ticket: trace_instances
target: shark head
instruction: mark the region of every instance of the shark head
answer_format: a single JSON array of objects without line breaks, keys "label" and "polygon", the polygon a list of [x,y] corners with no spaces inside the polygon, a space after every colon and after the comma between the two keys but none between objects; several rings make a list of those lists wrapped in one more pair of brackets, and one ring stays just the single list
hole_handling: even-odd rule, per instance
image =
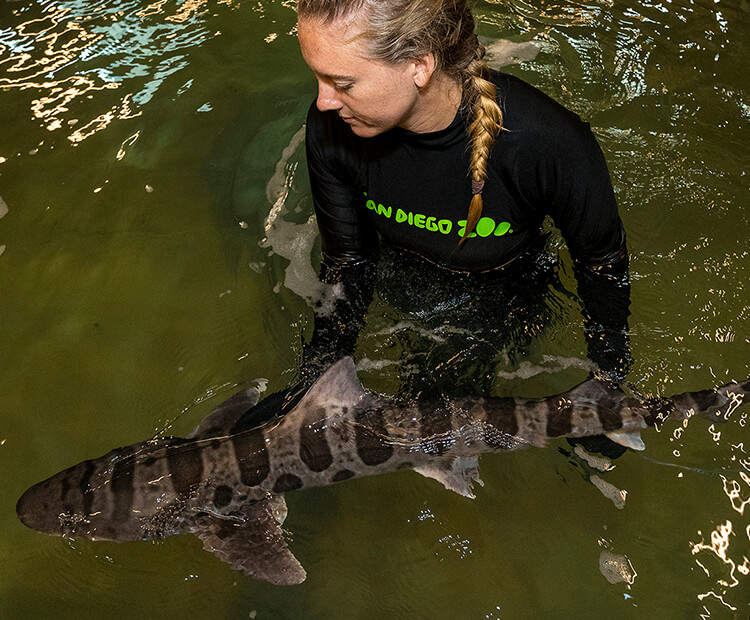
[{"label": "shark head", "polygon": [[[179,450],[179,440],[162,438],[115,450],[97,459],[84,461],[30,487],[17,502],[16,510],[19,520],[28,527],[42,533],[70,538],[88,538],[94,540],[131,541],[162,537],[176,532],[177,516],[184,508],[186,495],[177,493],[166,467],[168,449],[176,446]],[[139,487],[147,489],[139,494],[133,491]]]}]

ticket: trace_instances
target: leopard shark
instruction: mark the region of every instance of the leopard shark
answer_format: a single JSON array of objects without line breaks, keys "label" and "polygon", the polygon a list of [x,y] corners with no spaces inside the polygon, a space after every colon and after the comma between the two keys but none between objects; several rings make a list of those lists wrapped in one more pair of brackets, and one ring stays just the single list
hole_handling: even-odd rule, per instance
[{"label": "leopard shark", "polygon": [[27,489],[16,505],[21,523],[40,532],[71,538],[123,541],[151,540],[185,532],[197,536],[207,550],[247,575],[279,585],[301,584],[307,573],[289,549],[281,527],[287,514],[285,493],[329,484],[408,468],[440,482],[448,489],[474,499],[473,482],[481,483],[478,472],[479,455],[531,446],[543,447],[556,438],[578,438],[604,434],[618,443],[637,450],[645,448],[639,431],[668,419],[681,421],[698,414],[719,420],[727,416],[749,399],[750,381],[648,401],[627,395],[620,389],[593,378],[564,393],[545,398],[464,398],[452,400],[399,402],[365,391],[358,378],[353,360],[347,356],[330,367],[285,415],[277,415],[259,424],[251,424],[255,410],[272,397],[259,401],[258,387],[246,388],[215,408],[186,438],[158,437],[112,451],[99,458],[81,462]]}]

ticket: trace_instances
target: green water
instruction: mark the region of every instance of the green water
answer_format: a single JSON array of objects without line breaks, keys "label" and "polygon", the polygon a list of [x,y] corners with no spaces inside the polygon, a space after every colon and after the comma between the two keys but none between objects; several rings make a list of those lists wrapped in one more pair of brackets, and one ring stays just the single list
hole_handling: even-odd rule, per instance
[{"label": "green water", "polygon": [[[683,430],[673,426],[645,433],[646,452],[626,454],[605,474],[560,451],[566,444],[482,458],[483,488],[472,503],[409,471],[288,495],[290,545],[310,575],[302,586],[280,589],[235,573],[187,536],[156,543],[72,543],[28,531],[16,520],[14,504],[25,488],[64,467],[165,430],[182,435],[239,383],[262,375],[273,392],[293,380],[302,335],[310,336],[315,237],[299,130],[316,87],[298,53],[291,2],[192,1],[18,1],[0,4],[0,615],[0,619],[51,618],[748,618],[750,614],[750,469],[746,405],[721,427],[696,418]],[[540,43],[538,57],[505,69],[533,83],[590,121],[607,156],[629,239],[633,281],[631,326],[634,363],[629,379],[646,395],[700,389],[750,375],[750,279],[748,185],[750,98],[750,6],[746,0],[512,2],[499,0],[475,6],[481,35]],[[502,391],[527,396],[558,392],[585,377],[580,311],[574,301],[561,301],[562,320],[521,358],[501,366]],[[393,390],[392,371],[374,363],[392,353],[375,317],[360,341],[361,378],[371,389]],[[618,582],[599,563],[611,557],[624,568]],[[605,495],[598,479],[623,492]]]}]

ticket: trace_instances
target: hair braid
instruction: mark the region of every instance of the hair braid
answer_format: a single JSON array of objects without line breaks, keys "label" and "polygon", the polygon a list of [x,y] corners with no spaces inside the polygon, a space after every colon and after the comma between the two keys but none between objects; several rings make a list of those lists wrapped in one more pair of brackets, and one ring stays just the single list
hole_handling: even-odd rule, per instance
[{"label": "hair braid", "polygon": [[484,48],[478,44],[475,58],[465,70],[464,89],[467,104],[473,119],[468,127],[471,151],[470,164],[470,173],[472,181],[472,195],[464,233],[458,245],[463,243],[474,230],[481,216],[483,208],[482,192],[487,175],[487,165],[493,144],[502,127],[502,112],[496,101],[496,90],[489,78],[489,69],[481,60],[484,55]]}]

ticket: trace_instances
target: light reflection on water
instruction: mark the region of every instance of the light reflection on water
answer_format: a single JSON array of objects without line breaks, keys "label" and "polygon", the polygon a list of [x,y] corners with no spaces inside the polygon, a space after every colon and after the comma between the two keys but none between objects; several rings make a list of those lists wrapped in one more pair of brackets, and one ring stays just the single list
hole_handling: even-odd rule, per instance
[{"label": "light reflection on water", "polygon": [[[750,462],[746,448],[747,406],[722,425],[693,418],[687,426],[645,433],[646,455],[629,454],[608,471],[598,473],[551,450],[485,458],[482,467],[487,485],[471,505],[406,472],[384,480],[289,496],[295,550],[311,559],[311,582],[289,596],[235,576],[183,539],[155,547],[76,544],[74,551],[21,530],[9,508],[2,515],[17,543],[2,542],[21,578],[1,581],[12,594],[2,600],[34,601],[22,578],[46,570],[55,576],[45,594],[48,611],[62,605],[79,618],[86,584],[98,574],[92,604],[139,609],[179,610],[173,597],[141,594],[145,581],[158,580],[164,592],[179,590],[189,613],[200,608],[207,617],[234,617],[241,608],[284,618],[310,608],[321,618],[356,609],[361,617],[376,617],[388,599],[399,616],[457,617],[468,606],[487,617],[581,617],[582,608],[624,616],[634,606],[653,617],[724,617],[749,610]],[[477,7],[481,35],[540,41],[540,55],[511,69],[589,119],[607,154],[629,236],[633,278],[633,380],[646,396],[703,388],[749,375],[747,326],[750,319],[747,188],[749,97],[746,71],[748,16],[741,3],[684,0],[628,2],[534,2],[498,0]],[[98,3],[79,1],[5,3],[0,34],[0,97],[12,95],[19,119],[32,116],[43,136],[0,135],[0,259],[4,272],[29,281],[29,266],[17,252],[40,222],[16,223],[36,205],[26,188],[50,166],[62,170],[75,144],[83,167],[106,155],[121,167],[96,180],[67,179],[73,205],[110,179],[125,200],[96,212],[98,226],[61,226],[48,236],[71,256],[83,248],[83,260],[53,254],[46,238],[31,246],[37,268],[55,272],[40,287],[21,288],[32,306],[54,306],[53,281],[85,282],[90,239],[119,256],[131,248],[176,291],[184,284],[167,258],[153,249],[184,227],[184,205],[193,198],[179,193],[179,182],[155,184],[164,222],[151,238],[117,220],[130,220],[128,199],[152,180],[126,174],[126,165],[150,152],[146,124],[160,122],[159,112],[215,74],[230,84],[249,66],[261,76],[250,85],[261,93],[284,79],[311,81],[291,47],[282,47],[284,70],[259,71],[251,54],[245,58],[236,19],[252,25],[246,36],[276,46],[294,29],[292,17],[279,18],[278,3],[211,0]],[[137,385],[130,367],[143,363],[142,375],[162,375],[161,385],[114,403],[119,415],[125,403],[155,415],[136,419],[111,440],[124,443],[182,420],[212,389],[265,374],[259,355],[271,357],[271,369],[291,365],[290,342],[309,320],[307,302],[313,295],[310,208],[297,132],[305,118],[301,114],[267,143],[268,172],[255,192],[268,198],[261,204],[234,204],[232,214],[217,210],[218,229],[242,221],[248,236],[219,240],[254,247],[236,251],[233,279],[205,289],[223,305],[193,305],[194,318],[183,318],[193,299],[165,307],[176,334],[148,333],[157,315],[95,310],[133,325],[138,336],[110,333],[103,360],[85,366],[94,383]],[[14,411],[51,410],[30,432],[26,421],[9,430],[0,454],[13,468],[56,451],[55,429],[76,442],[23,477],[2,500],[10,508],[22,486],[48,474],[50,466],[91,456],[87,451],[112,447],[108,437],[97,443],[55,423],[67,404],[51,406],[27,389],[13,400],[22,371],[5,367],[0,377]],[[509,392],[585,376],[586,362],[576,330],[577,308],[561,298],[558,310],[571,333],[556,327],[532,356],[498,369]],[[175,112],[169,120],[186,126],[196,111],[217,117],[214,135],[251,125],[252,118],[295,96],[311,99],[310,93],[283,92],[247,100],[222,92],[240,112],[231,117],[218,97]],[[242,172],[234,152],[226,164],[186,131],[187,143],[166,142],[187,176],[201,176],[191,161],[197,153],[229,178]],[[3,321],[8,330],[22,330],[27,342],[4,357],[32,361],[45,358],[24,355],[49,346],[35,323],[30,326],[26,307]],[[74,299],[49,313],[65,318],[61,351],[86,338],[88,317]],[[388,372],[382,354],[387,328],[362,344],[371,382]],[[198,373],[180,383],[177,376],[213,359],[248,362],[239,375]],[[65,351],[49,365],[26,363],[62,392],[71,355]],[[262,344],[236,340],[239,322],[252,322],[274,334]],[[122,355],[122,349],[139,336],[151,344],[139,358]],[[29,155],[58,138],[56,155],[36,163]],[[124,290],[141,263],[135,259],[118,273]],[[93,407],[90,419],[75,417],[73,422],[92,429],[106,410]],[[187,230],[181,253],[209,241]],[[258,296],[269,311],[248,317],[248,299]],[[126,579],[134,591],[120,595],[118,579]],[[172,381],[186,392],[162,396]],[[164,160],[152,159],[157,174],[168,168]],[[114,377],[94,373],[111,363]],[[143,360],[166,350],[158,365]],[[297,609],[291,597],[311,606]],[[203,218],[195,227],[214,228]],[[205,183],[204,191],[225,189]],[[206,259],[221,261],[221,250]],[[60,186],[45,188],[56,197]]]},{"label": "light reflection on water", "polygon": [[[181,3],[159,1],[142,8],[142,2],[93,3],[83,0],[72,0],[63,2],[45,2],[16,9],[13,13],[27,20],[0,33],[0,89],[33,89],[39,93],[31,102],[31,110],[48,131],[75,129],[66,137],[75,144],[106,128],[115,119],[128,119],[142,114],[141,108],[153,98],[167,77],[188,67],[188,52],[219,32],[210,32],[204,22],[209,0],[193,0]],[[90,113],[77,114],[83,101],[95,99],[100,113],[92,119]],[[232,5],[231,0],[219,4]]]}]

